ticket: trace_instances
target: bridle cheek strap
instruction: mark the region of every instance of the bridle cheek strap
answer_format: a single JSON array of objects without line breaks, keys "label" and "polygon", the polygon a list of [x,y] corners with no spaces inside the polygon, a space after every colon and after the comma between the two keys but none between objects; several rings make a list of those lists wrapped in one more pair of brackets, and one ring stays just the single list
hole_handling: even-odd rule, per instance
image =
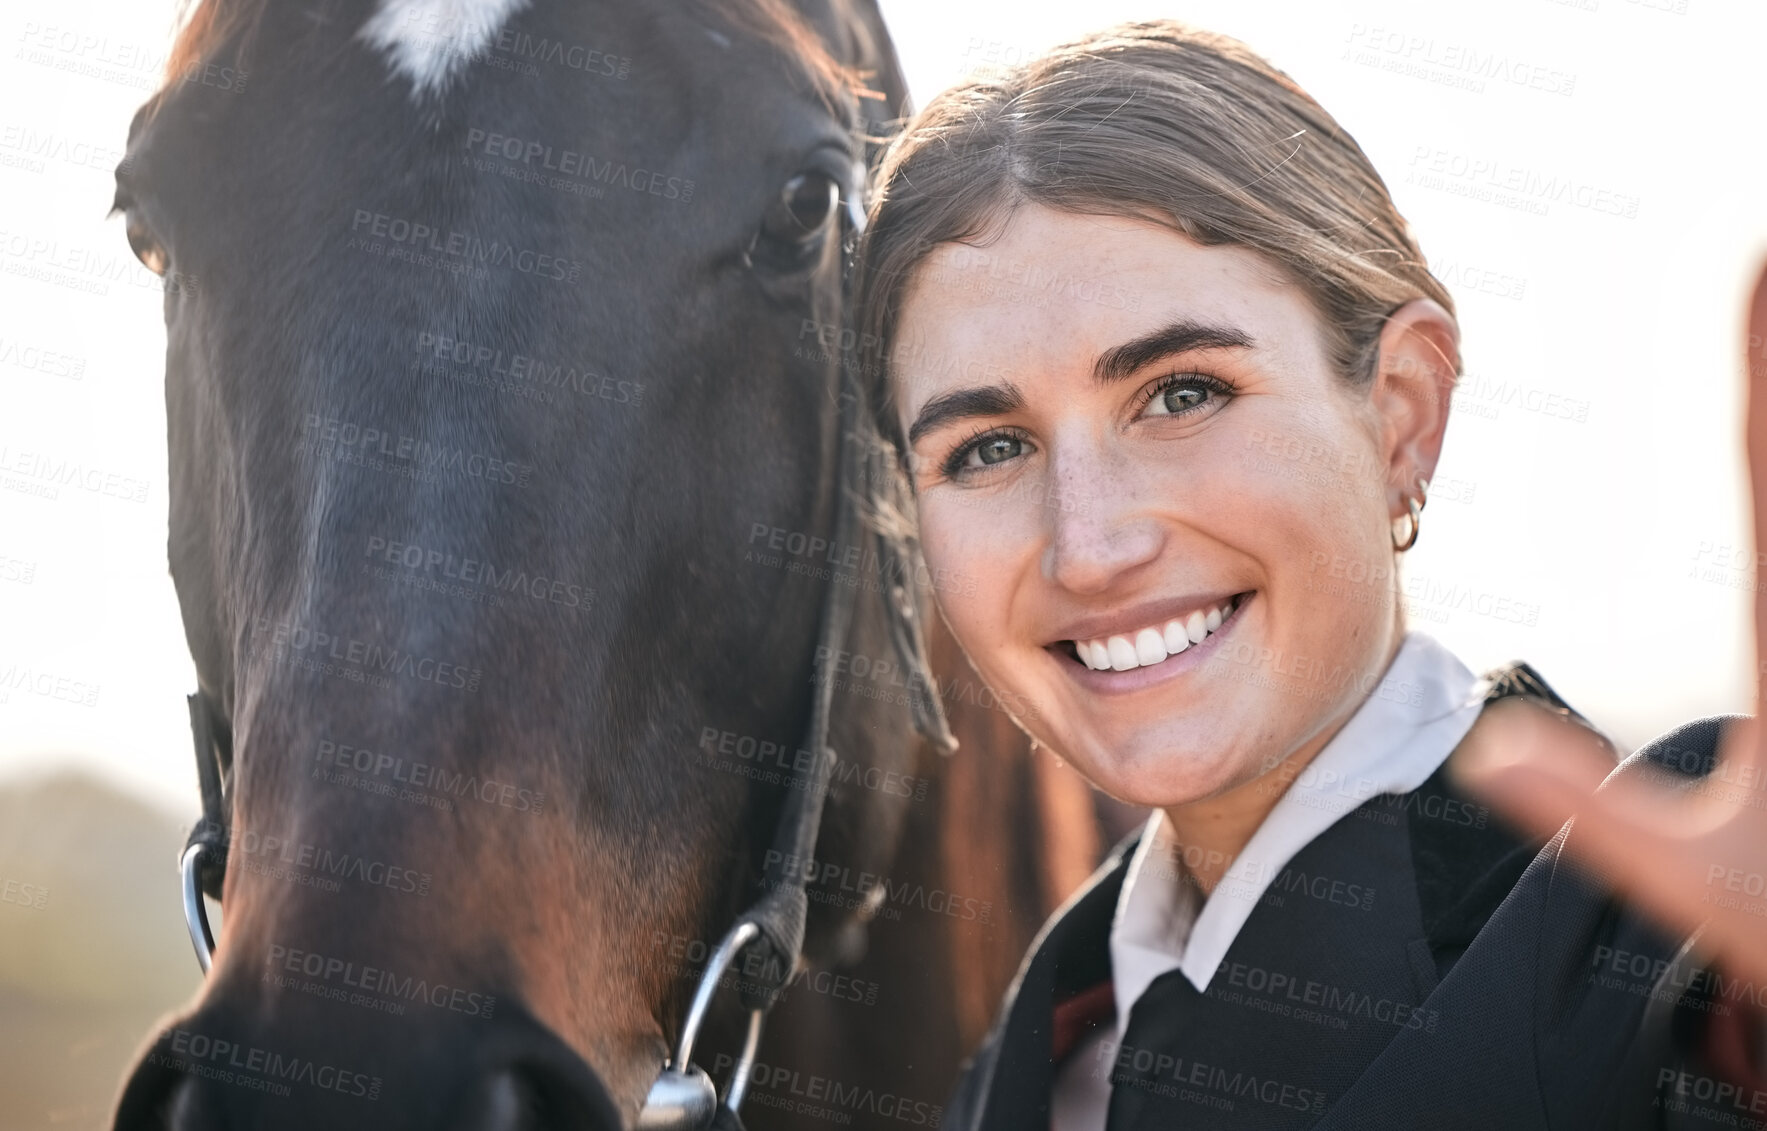
[{"label": "bridle cheek strap", "polygon": [[215,724],[216,715],[206,694],[200,690],[186,696],[203,813],[189,835],[180,862],[183,907],[187,925],[200,967],[205,975],[210,970],[214,941],[203,902],[204,895],[221,900],[230,840],[229,805],[226,772],[231,763],[230,743],[218,736]]}]

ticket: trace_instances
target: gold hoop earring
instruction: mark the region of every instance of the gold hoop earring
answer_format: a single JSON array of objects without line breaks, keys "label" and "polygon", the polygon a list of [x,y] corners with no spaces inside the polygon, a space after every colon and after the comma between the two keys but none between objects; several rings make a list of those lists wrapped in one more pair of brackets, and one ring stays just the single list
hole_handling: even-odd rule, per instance
[{"label": "gold hoop earring", "polygon": [[1391,535],[1395,552],[1405,552],[1414,546],[1420,532],[1421,512],[1427,501],[1428,480],[1422,477],[1418,477],[1418,495],[1406,494],[1409,523],[1409,530],[1403,541],[1395,534]]}]

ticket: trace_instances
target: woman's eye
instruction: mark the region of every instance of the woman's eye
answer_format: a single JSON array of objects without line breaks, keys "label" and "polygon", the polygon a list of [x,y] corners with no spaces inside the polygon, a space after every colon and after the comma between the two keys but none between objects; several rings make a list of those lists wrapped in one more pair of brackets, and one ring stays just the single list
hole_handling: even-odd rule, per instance
[{"label": "woman's eye", "polygon": [[958,479],[1019,458],[1033,449],[1027,439],[1012,432],[990,431],[959,444],[946,459],[940,469],[947,479]]},{"label": "woman's eye", "polygon": [[1182,415],[1195,411],[1218,397],[1225,389],[1216,379],[1199,374],[1183,374],[1171,377],[1155,390],[1144,411],[1144,415]]},{"label": "woman's eye", "polygon": [[1022,442],[1015,437],[1007,436],[999,436],[985,440],[972,449],[971,456],[975,462],[971,465],[993,465],[1015,457],[1022,452]]}]

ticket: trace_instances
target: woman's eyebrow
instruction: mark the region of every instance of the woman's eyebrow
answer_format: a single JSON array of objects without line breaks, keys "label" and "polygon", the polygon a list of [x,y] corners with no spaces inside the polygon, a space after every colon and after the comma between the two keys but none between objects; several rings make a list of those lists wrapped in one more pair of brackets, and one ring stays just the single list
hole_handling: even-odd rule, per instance
[{"label": "woman's eyebrow", "polygon": [[958,419],[1005,414],[1023,407],[1025,400],[1020,390],[1009,382],[994,385],[966,387],[933,397],[921,409],[908,431],[908,441],[911,447],[925,433]]},{"label": "woman's eyebrow", "polygon": [[1234,326],[1209,324],[1181,318],[1166,326],[1108,350],[1098,357],[1094,365],[1094,380],[1100,384],[1108,384],[1131,377],[1147,364],[1165,357],[1193,350],[1214,349],[1250,349],[1255,343],[1247,333]]},{"label": "woman's eyebrow", "polygon": [[[1250,349],[1255,345],[1250,335],[1234,326],[1204,323],[1181,318],[1163,327],[1108,350],[1094,362],[1094,379],[1101,384],[1130,378],[1144,366],[1161,358],[1189,351],[1211,349]],[[908,441],[911,446],[928,432],[959,419],[1005,414],[1024,407],[1025,397],[1015,385],[1008,383],[962,388],[932,398],[922,407],[908,431]]]}]

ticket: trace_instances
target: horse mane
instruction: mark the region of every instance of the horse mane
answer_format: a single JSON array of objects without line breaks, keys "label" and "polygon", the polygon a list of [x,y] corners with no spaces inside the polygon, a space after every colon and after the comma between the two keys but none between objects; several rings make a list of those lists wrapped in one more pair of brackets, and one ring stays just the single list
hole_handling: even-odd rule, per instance
[{"label": "horse mane", "polygon": [[[868,94],[861,67],[836,60],[828,45],[789,0],[688,0],[688,6],[698,17],[769,44],[791,59],[800,60],[816,93],[832,105],[844,96]],[[271,0],[181,0],[177,20],[178,29],[162,78],[161,91],[214,54],[224,44],[238,35],[240,52],[268,9]]]},{"label": "horse mane", "polygon": [[162,79],[162,90],[209,57],[235,33],[255,27],[267,8],[268,0],[180,0],[177,18],[178,29]]},{"label": "horse mane", "polygon": [[[946,890],[992,896],[1006,911],[987,929],[956,929],[950,938],[955,1014],[965,1055],[974,1049],[992,1024],[1021,959],[1048,916],[1086,881],[1106,850],[1091,787],[1076,771],[1036,745],[998,706],[980,706],[974,693],[983,683],[940,616],[928,617],[929,651],[945,695],[947,716],[960,744],[955,756],[933,755],[942,794],[933,867],[943,874]],[[904,851],[926,854],[930,846],[909,844]]]}]

